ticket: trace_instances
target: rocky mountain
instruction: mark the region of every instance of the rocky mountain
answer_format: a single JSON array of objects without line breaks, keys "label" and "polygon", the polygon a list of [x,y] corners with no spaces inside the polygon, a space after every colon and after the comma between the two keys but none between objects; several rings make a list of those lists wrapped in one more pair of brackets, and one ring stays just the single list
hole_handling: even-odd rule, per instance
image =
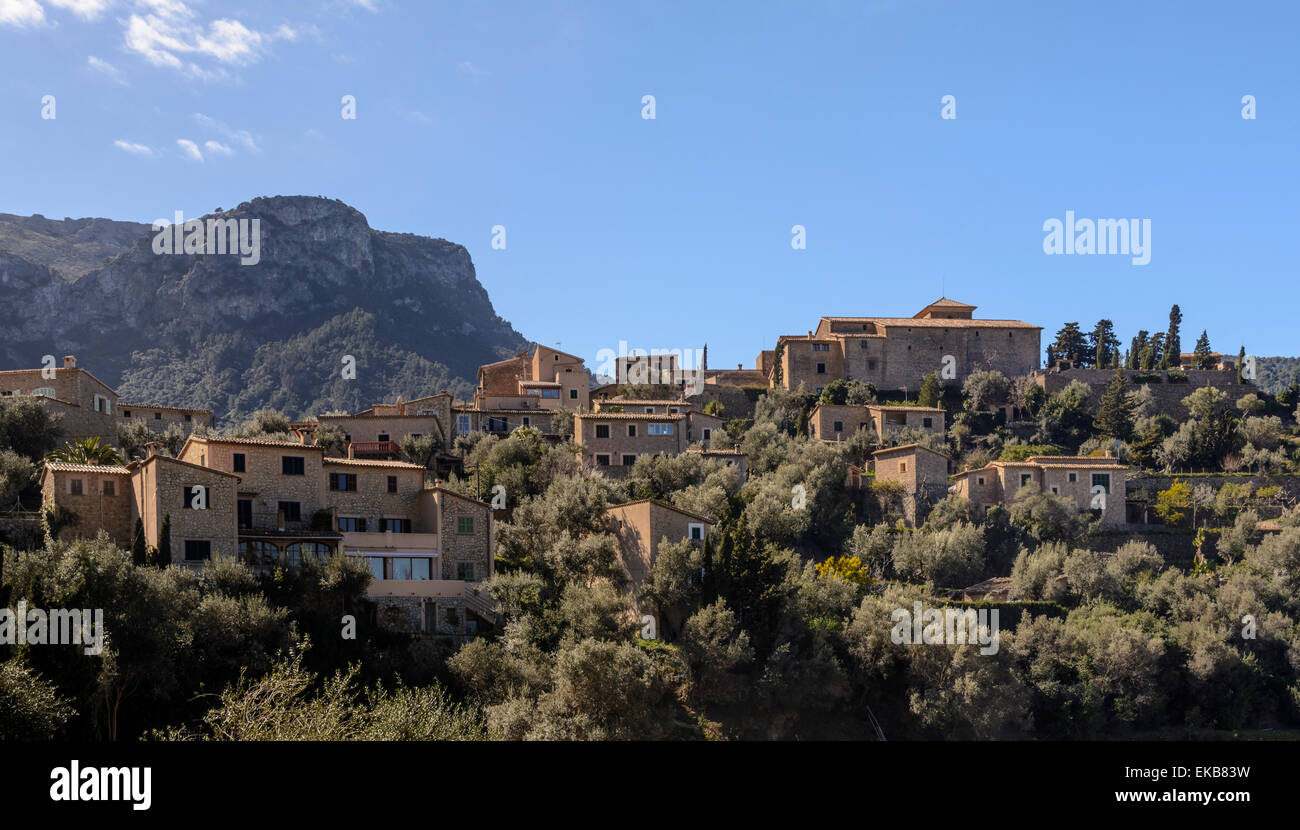
[{"label": "rocky mountain", "polygon": [[[69,354],[131,401],[212,408],[215,418],[230,421],[269,405],[296,417],[331,409],[356,409],[401,395],[410,398],[447,388],[460,395],[471,393],[477,366],[524,350],[529,342],[496,314],[464,247],[445,240],[373,230],[360,212],[334,199],[277,196],[257,199],[204,219],[259,220],[257,264],[241,264],[241,255],[214,251],[161,253],[150,226],[93,219],[53,221],[38,217],[0,217],[0,369],[39,367],[42,354]],[[110,257],[76,277],[76,272],[105,250]],[[343,377],[349,364],[355,363],[355,378]]]}]

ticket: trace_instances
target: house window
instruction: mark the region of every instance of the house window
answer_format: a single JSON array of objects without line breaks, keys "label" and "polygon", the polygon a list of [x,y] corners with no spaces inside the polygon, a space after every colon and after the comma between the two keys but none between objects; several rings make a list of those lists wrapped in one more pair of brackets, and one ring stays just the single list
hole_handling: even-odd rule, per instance
[{"label": "house window", "polygon": [[157,420],[161,420],[161,413],[159,412],[155,412],[154,415],[154,419]]},{"label": "house window", "polygon": [[711,428],[703,428],[702,433],[702,437],[704,441],[711,441]]},{"label": "house window", "polygon": [[1093,473],[1091,477],[1091,483],[1092,487],[1100,486],[1104,488],[1104,492],[1110,494],[1110,473]]},{"label": "house window", "polygon": [[382,581],[386,579],[385,572],[385,558],[376,556],[366,556],[365,559],[366,564],[371,573],[373,579]]},{"label": "house window", "polygon": [[696,541],[703,540],[705,531],[703,523],[690,523],[688,526],[688,531],[689,539]]},{"label": "house window", "polygon": [[1026,473],[1022,473],[1020,476],[1020,486],[1023,487],[1027,485],[1030,481],[1032,477],[1032,474]]},{"label": "house window", "polygon": [[609,424],[597,424],[595,428],[595,438],[609,438]]},{"label": "house window", "polygon": [[459,562],[457,565],[457,579],[463,581],[474,581],[475,564],[471,562]]},{"label": "house window", "polygon": [[452,626],[458,626],[460,622],[460,618],[459,611],[454,607],[448,607],[446,610],[446,622]]},{"label": "house window", "polygon": [[829,351],[829,344],[813,344],[812,349],[814,351]]},{"label": "house window", "polygon": [[647,414],[654,414],[655,410],[653,406],[644,407],[644,412]]},{"label": "house window", "polygon": [[437,607],[436,603],[426,603],[424,607],[424,633],[429,634],[437,634]]},{"label": "house window", "polygon": [[467,415],[461,414],[457,416],[457,431],[462,434],[467,434],[470,430],[470,417]]},{"label": "house window", "polygon": [[207,560],[211,558],[211,542],[207,540],[185,540],[184,547],[184,555],[186,561],[194,561]]},{"label": "house window", "polygon": [[867,350],[869,345],[867,340],[860,340],[860,348],[863,350]]},{"label": "house window", "polygon": [[543,389],[540,397],[548,399],[558,399],[560,396],[560,389]]},{"label": "house window", "polygon": [[461,516],[457,518],[457,535],[472,535],[474,532],[474,517]]},{"label": "house window", "polygon": [[489,432],[504,432],[508,430],[508,419],[503,417],[488,417],[488,426],[487,428]]},{"label": "house window", "polygon": [[305,465],[303,457],[289,456],[282,456],[282,475],[305,475]]},{"label": "house window", "polygon": [[183,416],[185,422],[192,422],[192,417],[190,414],[186,414]]},{"label": "house window", "polygon": [[282,501],[278,503],[278,510],[283,513],[285,522],[297,522],[301,521],[301,504],[298,502],[290,502]]},{"label": "house window", "polygon": [[907,461],[899,461],[898,470],[901,473],[907,473]]},{"label": "house window", "polygon": [[431,560],[427,557],[394,557],[390,559],[391,579],[396,580],[431,580]]},{"label": "house window", "polygon": [[205,510],[209,508],[207,487],[202,485],[183,486],[183,509]]},{"label": "house window", "polygon": [[933,419],[930,417],[924,417],[923,420],[923,427],[928,429],[933,427]]},{"label": "house window", "polygon": [[876,360],[867,360],[867,367],[869,371],[874,371],[876,368]]},{"label": "house window", "polygon": [[1054,495],[1058,495],[1059,494],[1057,486],[1052,486],[1050,489],[1052,494]]},{"label": "house window", "polygon": [[123,409],[122,414],[124,418],[130,418],[131,416],[131,411],[129,410],[124,410]]},{"label": "house window", "polygon": [[385,518],[383,521],[385,531],[395,533],[411,533],[411,520],[403,518]]},{"label": "house window", "polygon": [[397,476],[389,475],[391,476],[387,476],[387,493],[394,493],[398,492],[398,480]]},{"label": "house window", "polygon": [[239,499],[237,502],[237,518],[238,526],[242,528],[250,528],[252,525],[252,501],[248,499]]},{"label": "house window", "polygon": [[358,532],[362,533],[366,532],[366,519],[362,517],[339,517],[337,521],[339,532]]},{"label": "house window", "polygon": [[843,432],[843,423],[840,421],[833,421],[833,432]]},{"label": "house window", "polygon": [[623,454],[622,457],[622,466],[630,466],[635,463],[636,457],[634,454]]},{"label": "house window", "polygon": [[817,363],[817,368],[816,370],[818,374],[826,374],[826,363]]},{"label": "house window", "polygon": [[982,487],[985,483],[985,478],[983,477],[977,477],[977,484]]},{"label": "house window", "polygon": [[71,479],[69,483],[69,492],[75,495],[79,495],[83,494],[83,480],[79,479]]},{"label": "house window", "polygon": [[1077,483],[1077,472],[1069,472],[1068,475],[1068,483]]},{"label": "house window", "polygon": [[385,433],[381,433],[377,435],[377,442],[390,442],[390,435]]},{"label": "house window", "polygon": [[102,493],[105,495],[111,496],[115,495],[115,482],[111,480],[103,480]]},{"label": "house window", "polygon": [[246,471],[246,457],[244,453],[234,453],[232,457],[232,464],[233,472],[240,473]]},{"label": "house window", "polygon": [[357,475],[344,473],[329,473],[329,488],[332,491],[347,492],[357,490]]},{"label": "house window", "polygon": [[598,454],[595,456],[596,464],[600,466],[610,466],[610,456],[607,454]]},{"label": "house window", "polygon": [[628,437],[637,437],[637,424],[628,424]]},{"label": "house window", "polygon": [[525,415],[522,419],[522,425],[526,427],[531,425],[530,417]]},{"label": "house window", "polygon": [[670,423],[652,424],[647,425],[647,435],[674,435],[674,425]]},{"label": "house window", "polygon": [[569,389],[569,395],[570,399],[578,399],[578,389]]}]

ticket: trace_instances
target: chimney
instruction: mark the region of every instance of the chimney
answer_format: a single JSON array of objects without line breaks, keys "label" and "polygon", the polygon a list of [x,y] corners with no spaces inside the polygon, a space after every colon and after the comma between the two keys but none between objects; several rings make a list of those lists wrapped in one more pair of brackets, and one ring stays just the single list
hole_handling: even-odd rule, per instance
[{"label": "chimney", "polygon": [[66,369],[75,369],[77,365],[76,357],[73,355],[65,355],[63,358],[63,367]]},{"label": "chimney", "polygon": [[738,363],[737,365],[737,369],[739,370],[743,370],[743,363]]},{"label": "chimney", "polygon": [[812,330],[808,330],[807,334],[808,338],[812,338],[813,334]]},{"label": "chimney", "polygon": [[355,457],[354,454],[354,450],[352,442],[348,441],[347,444],[347,458],[351,459]]},{"label": "chimney", "polygon": [[145,444],[147,451],[147,457],[152,457],[160,455],[162,447],[162,444],[158,442],[149,442]]},{"label": "chimney", "polygon": [[295,428],[294,431],[300,444],[305,445],[307,444],[307,430],[300,428]]}]

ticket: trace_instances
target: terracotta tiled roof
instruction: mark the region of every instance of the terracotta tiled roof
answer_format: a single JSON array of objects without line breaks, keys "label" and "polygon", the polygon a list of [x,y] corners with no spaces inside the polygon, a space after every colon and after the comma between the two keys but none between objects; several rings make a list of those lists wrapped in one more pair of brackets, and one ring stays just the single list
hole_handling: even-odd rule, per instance
[{"label": "terracotta tiled roof", "polygon": [[903,451],[911,451],[918,450],[928,452],[946,459],[948,457],[942,453],[920,444],[916,443],[902,445],[881,449],[873,452],[871,456],[883,455]]},{"label": "terracotta tiled roof", "polygon": [[75,463],[55,461],[48,461],[45,465],[47,469],[60,472],[102,473],[120,475],[130,475],[131,470],[124,466],[114,465],[102,465]]},{"label": "terracotta tiled roof", "polygon": [[420,465],[407,462],[372,459],[365,459],[325,457],[322,462],[326,464],[382,467],[421,470],[426,469]]},{"label": "terracotta tiled roof", "polygon": [[187,440],[187,444],[191,441],[215,444],[229,444],[263,446],[282,448],[291,448],[297,450],[318,450],[324,452],[324,447],[300,443],[296,440],[279,441],[275,440],[211,436],[203,436],[191,435]]},{"label": "terracotta tiled roof", "polygon": [[942,412],[944,412],[943,408],[933,407],[927,407],[904,405],[893,405],[869,404],[866,407],[871,410],[894,411]]},{"label": "terracotta tiled roof", "polygon": [[656,420],[671,421],[686,419],[686,413],[664,414],[640,413],[627,413],[595,412],[593,413],[582,413],[574,415],[576,419],[603,420],[609,419],[618,420],[629,420],[652,421]]}]

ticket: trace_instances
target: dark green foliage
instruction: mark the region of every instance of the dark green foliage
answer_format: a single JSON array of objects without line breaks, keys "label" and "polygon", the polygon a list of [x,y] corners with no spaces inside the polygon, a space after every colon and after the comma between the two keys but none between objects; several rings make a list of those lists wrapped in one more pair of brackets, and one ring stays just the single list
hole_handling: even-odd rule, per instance
[{"label": "dark green foliage", "polygon": [[171,527],[170,514],[165,514],[159,532],[159,544],[157,550],[157,563],[158,567],[167,568],[172,562],[171,535]]}]

